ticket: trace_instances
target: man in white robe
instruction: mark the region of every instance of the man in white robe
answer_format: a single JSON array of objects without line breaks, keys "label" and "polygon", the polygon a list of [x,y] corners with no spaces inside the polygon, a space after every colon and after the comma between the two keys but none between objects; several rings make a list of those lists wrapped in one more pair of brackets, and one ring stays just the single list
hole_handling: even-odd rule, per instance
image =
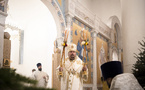
[{"label": "man in white robe", "polygon": [[[64,90],[83,90],[83,80],[87,80],[88,78],[88,70],[86,66],[86,64],[85,66],[83,62],[76,54],[76,45],[74,44],[70,44],[68,47],[68,56],[65,60],[65,65],[64,63],[62,67],[59,66],[57,69],[57,75],[60,81],[61,79],[62,83],[61,89]],[[62,72],[62,75],[58,74],[61,72]]]},{"label": "man in white robe", "polygon": [[36,86],[39,87],[41,87],[46,88],[48,83],[49,78],[48,74],[42,71],[42,67],[41,63],[38,63],[37,65],[38,71],[36,71],[32,74],[32,78],[38,81]]},{"label": "man in white robe", "polygon": [[107,82],[108,86],[110,89],[111,90],[143,90],[143,89],[140,85],[137,80],[134,76],[133,74],[129,73],[123,73],[121,62],[117,61],[111,61],[106,63],[105,63],[101,65],[102,74],[104,78]]}]

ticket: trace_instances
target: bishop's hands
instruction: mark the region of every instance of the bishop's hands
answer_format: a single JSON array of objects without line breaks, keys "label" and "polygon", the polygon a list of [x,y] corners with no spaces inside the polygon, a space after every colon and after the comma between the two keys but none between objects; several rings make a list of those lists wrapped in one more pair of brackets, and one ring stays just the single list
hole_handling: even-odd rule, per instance
[{"label": "bishop's hands", "polygon": [[86,70],[88,69],[86,65],[84,65],[82,69],[83,73],[84,71],[88,71]]},{"label": "bishop's hands", "polygon": [[63,71],[63,67],[59,67],[59,72],[62,72]]},{"label": "bishop's hands", "polygon": [[[82,71],[87,71],[87,69],[88,69],[86,65],[84,67],[83,65]],[[59,67],[59,72],[62,72],[63,71],[63,67]]]},{"label": "bishop's hands", "polygon": [[62,77],[63,75],[63,67],[59,67],[59,76]]},{"label": "bishop's hands", "polygon": [[84,65],[82,69],[82,77],[84,81],[87,81],[88,77],[88,69],[86,65],[84,63]]}]

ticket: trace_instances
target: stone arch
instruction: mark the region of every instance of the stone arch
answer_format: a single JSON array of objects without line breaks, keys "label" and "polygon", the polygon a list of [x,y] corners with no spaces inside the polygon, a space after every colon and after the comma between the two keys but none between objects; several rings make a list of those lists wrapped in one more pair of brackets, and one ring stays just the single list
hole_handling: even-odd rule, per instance
[{"label": "stone arch", "polygon": [[65,18],[63,15],[61,10],[59,6],[55,0],[41,0],[47,8],[48,8],[52,15],[55,21],[57,29],[57,37],[55,41],[54,42],[54,54],[52,54],[52,87],[57,89],[60,90],[61,88],[61,84],[58,79],[56,75],[56,69],[58,66],[60,62],[61,54],[61,48],[62,50],[61,45],[64,35],[64,31],[66,27]]},{"label": "stone arch", "polygon": [[[117,41],[118,41],[117,48],[116,48],[118,53],[118,60],[121,61],[121,52],[120,52],[122,50],[122,30],[121,30],[121,24],[120,21],[117,16],[111,16],[109,19],[107,24],[111,28],[111,37],[110,37],[111,38],[110,41],[113,44],[113,35],[114,33],[113,30],[116,30],[116,34],[117,34]],[[113,47],[110,47],[111,48],[111,51],[110,52],[111,52],[111,55],[113,55]],[[112,60],[113,58],[111,58]],[[111,56],[112,57],[112,56]]]},{"label": "stone arch", "polygon": [[118,46],[119,44],[118,48],[121,49],[122,47],[122,34],[120,21],[117,16],[111,16],[108,21],[108,24],[107,24],[113,31],[115,28],[116,27],[118,38]]},{"label": "stone arch", "polygon": [[[65,29],[64,30],[65,26],[65,21],[61,11],[57,4],[56,5],[55,0],[40,0],[42,1],[36,0],[38,1],[45,6],[46,10],[48,7],[48,11],[50,11],[52,15],[54,20],[55,20],[57,31],[57,38],[62,37],[63,36],[63,32]],[[20,68],[22,68],[20,69],[19,69],[18,73],[19,71],[21,73],[22,70],[21,70],[23,68],[22,67],[26,67],[26,64],[21,65],[18,65],[16,62],[16,69],[17,67]],[[35,61],[39,61],[43,60],[44,61],[42,58],[44,57],[42,56],[43,57],[40,56],[38,60]],[[30,19],[28,19],[27,22],[28,22],[27,25],[28,25]],[[28,62],[28,59],[25,59],[25,62]],[[32,16],[33,18],[34,15],[29,16],[31,17]],[[51,83],[51,80],[48,82]],[[28,68],[26,71],[28,72]],[[54,31],[52,30],[51,30],[52,32]],[[47,56],[46,54],[45,56]],[[19,66],[21,66],[19,67],[18,66]]]},{"label": "stone arch", "polygon": [[59,38],[63,36],[63,33],[65,29],[66,25],[64,17],[60,8],[59,9],[59,5],[54,1],[56,0],[41,0],[44,4],[49,10],[53,16],[56,23],[57,31],[57,38]]}]

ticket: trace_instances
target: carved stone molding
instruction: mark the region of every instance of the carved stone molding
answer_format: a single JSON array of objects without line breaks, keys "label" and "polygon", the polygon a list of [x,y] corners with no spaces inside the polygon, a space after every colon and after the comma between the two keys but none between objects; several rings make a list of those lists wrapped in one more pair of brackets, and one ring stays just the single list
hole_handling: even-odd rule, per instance
[{"label": "carved stone molding", "polygon": [[5,26],[5,20],[7,16],[8,15],[4,12],[0,11],[0,26],[4,26],[3,27]]},{"label": "carved stone molding", "polygon": [[68,14],[72,16],[73,17],[74,17],[75,9],[75,3],[74,2],[70,0],[66,0],[66,4],[65,8],[66,6],[65,14],[68,15]]},{"label": "carved stone molding", "polygon": [[67,14],[71,14],[79,19],[92,27],[94,27],[94,14],[90,11],[85,9],[87,8],[83,7],[84,6],[79,3],[79,2],[72,0],[68,0],[67,3],[68,4],[66,8],[68,8],[66,11]]},{"label": "carved stone molding", "polygon": [[89,16],[85,14],[85,13],[80,10],[79,11],[79,7],[78,9],[76,6],[75,11],[76,16],[77,16],[83,20],[83,21],[88,22],[86,23],[93,27],[94,25],[94,21],[90,18],[89,17]]},{"label": "carved stone molding", "polygon": [[[9,25],[11,24],[7,24],[6,23],[5,28],[8,33],[7,29],[10,29],[11,34],[10,32],[11,37],[9,38],[14,39],[18,38],[20,42],[20,40],[21,34],[20,34],[22,30],[23,29],[21,29],[17,26]],[[11,33],[14,32],[15,32],[15,34]]]},{"label": "carved stone molding", "polygon": [[95,14],[90,11],[88,10],[90,9],[88,9],[82,5],[82,4],[75,0],[68,0],[68,5],[69,3],[68,7],[67,14],[70,14],[79,20],[83,22],[92,28],[97,30],[98,32],[99,33],[100,33],[108,39],[110,39],[110,37],[111,29],[98,18]]},{"label": "carved stone molding", "polygon": [[99,30],[98,28],[99,33],[100,33],[108,39],[110,39],[110,30],[111,32],[110,28],[108,28],[103,26],[99,26]]}]

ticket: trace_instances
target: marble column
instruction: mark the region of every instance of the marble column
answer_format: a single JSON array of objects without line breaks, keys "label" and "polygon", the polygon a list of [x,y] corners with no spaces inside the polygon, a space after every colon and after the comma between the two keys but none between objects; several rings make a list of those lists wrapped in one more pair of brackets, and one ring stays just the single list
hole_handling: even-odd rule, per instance
[{"label": "marble column", "polygon": [[122,33],[123,37],[123,60],[124,72],[132,72],[131,70],[133,65],[136,61],[137,60],[133,57],[135,56],[134,53],[138,54],[139,52],[138,48],[139,48],[142,46],[138,44],[138,41],[144,40],[145,34],[145,9],[144,11],[145,7],[145,0],[121,0],[122,14],[122,27],[123,35]]},{"label": "marble column", "polygon": [[67,16],[66,14],[66,27],[69,31],[69,34],[67,42],[69,45],[71,43],[72,37],[71,32],[72,32],[71,27],[72,19],[74,17],[68,14]]},{"label": "marble column", "polygon": [[113,42],[109,41],[109,61],[112,61],[112,43]]},{"label": "marble column", "polygon": [[121,49],[118,49],[118,60],[121,61]]},{"label": "marble column", "polygon": [[91,33],[92,34],[93,44],[93,90],[97,90],[97,69],[96,71],[97,67],[97,57],[96,54],[97,56],[96,52],[97,48],[96,47],[96,37],[97,33],[94,29]]}]

